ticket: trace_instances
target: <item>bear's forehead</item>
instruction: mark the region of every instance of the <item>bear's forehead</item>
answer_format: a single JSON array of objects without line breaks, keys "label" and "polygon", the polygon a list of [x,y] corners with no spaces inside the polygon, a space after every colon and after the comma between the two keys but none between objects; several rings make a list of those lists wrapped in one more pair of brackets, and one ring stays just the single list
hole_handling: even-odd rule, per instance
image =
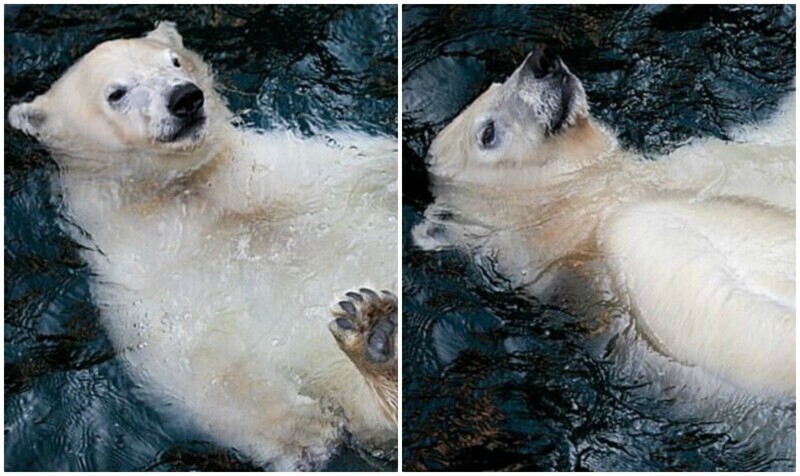
[{"label": "bear's forehead", "polygon": [[117,63],[122,62],[128,64],[141,65],[151,63],[157,64],[163,62],[164,57],[171,49],[162,43],[156,41],[145,39],[124,39],[122,40],[113,40],[102,43],[96,47],[84,57],[82,63],[90,64]]},{"label": "bear's forehead", "polygon": [[444,135],[457,133],[472,134],[474,125],[497,107],[498,96],[501,84],[494,83],[459,114],[439,134]]},{"label": "bear's forehead", "polygon": [[97,46],[67,70],[56,83],[52,86],[51,90],[54,94],[58,91],[68,91],[71,97],[75,90],[91,91],[103,89],[108,82],[138,76],[164,68],[168,68],[171,64],[169,60],[170,48],[162,43],[146,39],[109,40]]}]

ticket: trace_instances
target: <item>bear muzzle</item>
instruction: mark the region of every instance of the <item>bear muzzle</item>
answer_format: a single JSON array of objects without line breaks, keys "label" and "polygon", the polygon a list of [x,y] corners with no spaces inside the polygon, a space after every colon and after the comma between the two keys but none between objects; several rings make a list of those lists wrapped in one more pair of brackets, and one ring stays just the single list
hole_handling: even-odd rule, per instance
[{"label": "bear muzzle", "polygon": [[536,48],[528,55],[518,73],[522,84],[537,84],[535,89],[540,95],[540,101],[539,110],[546,115],[546,130],[549,136],[556,134],[570,125],[581,102],[581,98],[584,93],[580,82],[553,50],[546,46]]},{"label": "bear muzzle", "polygon": [[172,88],[166,98],[166,108],[170,115],[161,122],[161,131],[157,133],[158,141],[164,143],[173,143],[198,140],[202,136],[206,122],[206,115],[204,110],[205,96],[203,92],[196,84],[189,82],[184,82]]}]

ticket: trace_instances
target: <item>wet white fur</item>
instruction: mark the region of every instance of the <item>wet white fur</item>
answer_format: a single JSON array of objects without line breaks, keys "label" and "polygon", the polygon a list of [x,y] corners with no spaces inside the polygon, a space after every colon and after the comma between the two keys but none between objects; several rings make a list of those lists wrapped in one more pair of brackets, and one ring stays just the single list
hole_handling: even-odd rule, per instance
[{"label": "wet white fur", "polygon": [[506,128],[512,139],[503,145],[503,156],[486,161],[474,138],[473,128],[514,96],[503,90],[515,81],[514,75],[503,85],[493,85],[439,134],[428,151],[436,201],[426,212],[426,220],[412,231],[417,245],[431,250],[455,245],[493,256],[497,269],[514,283],[545,299],[560,285],[577,276],[594,291],[582,298],[589,308],[599,301],[607,310],[622,303],[657,349],[685,364],[705,369],[709,382],[722,379],[757,395],[795,396],[795,100],[792,94],[771,123],[738,128],[731,143],[715,139],[697,140],[658,160],[647,160],[618,148],[610,131],[591,121],[554,138],[545,138],[534,124],[514,123]]},{"label": "wet white fur", "polygon": [[[197,65],[187,76],[204,87],[210,122],[205,142],[174,149],[142,139],[126,144],[110,131],[100,103],[104,96],[58,86],[24,108],[38,107],[47,118],[42,127],[24,123],[30,110],[12,110],[12,124],[36,135],[52,147],[62,170],[59,183],[73,236],[88,248],[83,255],[93,270],[92,295],[113,342],[138,379],[156,395],[178,405],[178,412],[189,412],[199,426],[222,443],[236,448],[255,460],[287,471],[321,463],[330,455],[344,427],[362,441],[393,441],[397,424],[387,420],[359,372],[337,346],[327,328],[333,297],[365,285],[396,290],[396,145],[393,139],[346,132],[302,140],[286,132],[262,133],[241,131],[228,124],[229,114],[212,90],[209,71],[196,57]],[[100,89],[136,59],[136,71],[158,75],[162,53],[169,47],[186,56],[173,25],[163,23],[148,39],[126,42],[117,64],[85,59],[67,72],[59,84],[88,83]],[[205,166],[210,170],[199,178],[178,180]],[[76,107],[83,120],[74,120]]]}]

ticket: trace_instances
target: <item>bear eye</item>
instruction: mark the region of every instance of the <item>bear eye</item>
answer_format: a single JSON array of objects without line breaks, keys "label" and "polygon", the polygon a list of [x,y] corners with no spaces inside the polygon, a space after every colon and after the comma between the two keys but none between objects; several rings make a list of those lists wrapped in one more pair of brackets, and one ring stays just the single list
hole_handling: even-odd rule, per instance
[{"label": "bear eye", "polygon": [[168,57],[172,65],[176,68],[180,68],[181,64],[180,60],[178,56],[175,52],[171,50],[167,50]]},{"label": "bear eye", "polygon": [[484,127],[480,134],[480,140],[482,148],[489,148],[493,146],[495,142],[496,138],[495,125],[494,121],[489,121]]},{"label": "bear eye", "polygon": [[122,87],[118,87],[113,90],[109,94],[107,98],[109,104],[113,105],[119,102],[123,98],[124,98],[127,93],[127,89]]}]

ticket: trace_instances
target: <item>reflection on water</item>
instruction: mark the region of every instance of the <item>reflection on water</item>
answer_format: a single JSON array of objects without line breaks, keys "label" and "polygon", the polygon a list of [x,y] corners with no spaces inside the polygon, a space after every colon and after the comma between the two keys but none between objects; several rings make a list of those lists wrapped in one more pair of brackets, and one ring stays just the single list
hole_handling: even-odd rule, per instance
[{"label": "reflection on water", "polygon": [[[492,259],[476,259],[460,251],[424,252],[412,247],[409,233],[431,200],[423,158],[430,143],[441,128],[490,83],[504,79],[538,42],[554,46],[585,85],[594,116],[613,126],[624,144],[653,156],[672,149],[697,136],[724,136],[733,125],[768,118],[786,92],[794,89],[795,7],[654,6],[640,8],[583,6],[445,7],[405,7],[403,18],[404,145],[403,274],[403,412],[404,466],[408,469],[643,470],[793,470],[795,466],[795,401],[764,401],[744,395],[702,395],[651,384],[642,356],[653,351],[642,344],[628,318],[615,319],[609,332],[601,333],[583,316],[546,305],[521,293],[494,271]],[[668,359],[655,357],[655,367],[678,365]]]},{"label": "reflection on water", "polygon": [[[88,281],[91,271],[79,258],[77,246],[56,226],[61,204],[51,198],[50,177],[56,166],[40,145],[5,126],[5,470],[260,470],[231,448],[221,448],[193,429],[186,417],[148,406],[148,390],[132,383],[98,321],[98,313],[89,296]],[[220,90],[243,122],[258,127],[288,127],[309,135],[324,129],[352,127],[392,135],[396,132],[396,8],[392,6],[358,7],[324,6],[208,6],[202,7],[6,6],[5,11],[5,108],[41,94],[78,58],[103,40],[141,35],[163,19],[176,21],[188,47],[200,52],[214,67]],[[350,445],[328,464],[328,470],[366,470],[382,464]]]}]

